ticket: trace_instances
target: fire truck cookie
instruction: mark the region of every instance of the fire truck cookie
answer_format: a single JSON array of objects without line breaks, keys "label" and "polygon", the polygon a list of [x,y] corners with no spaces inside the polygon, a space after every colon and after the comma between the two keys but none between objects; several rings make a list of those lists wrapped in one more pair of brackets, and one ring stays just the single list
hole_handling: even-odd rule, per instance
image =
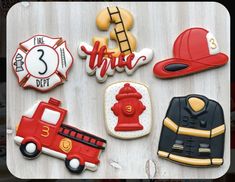
[{"label": "fire truck cookie", "polygon": [[153,52],[151,49],[147,48],[142,49],[140,52],[134,52],[137,46],[137,42],[135,37],[130,31],[133,25],[133,18],[132,14],[128,11],[124,9],[117,7],[107,7],[98,14],[96,18],[96,24],[99,30],[104,31],[108,31],[111,23],[115,23],[115,27],[110,33],[110,39],[116,41],[118,46],[112,49],[108,47],[108,37],[94,37],[92,46],[82,41],[79,46],[78,51],[79,56],[86,59],[86,70],[89,75],[96,75],[98,82],[104,82],[108,76],[112,76],[116,71],[121,72],[125,70],[128,75],[133,74],[136,69],[140,66],[146,64],[152,60],[153,56]]},{"label": "fire truck cookie", "polygon": [[20,145],[20,150],[23,155],[27,158],[32,159],[38,156],[42,152],[49,155],[65,160],[65,164],[68,170],[74,173],[81,173],[84,169],[88,169],[94,171],[96,170],[99,163],[99,158],[101,151],[105,149],[106,144],[106,140],[81,130],[69,125],[63,124],[63,122],[68,111],[60,107],[60,101],[50,98],[48,103],[42,101],[36,104],[23,115],[19,124],[16,130],[15,142]]},{"label": "fire truck cookie", "polygon": [[48,36],[42,35],[36,35],[25,41],[19,44],[19,47],[13,57],[12,62],[13,69],[18,79],[19,85],[23,87],[23,88],[30,87],[43,92],[47,91],[51,89],[64,82],[67,78],[68,72],[71,67],[73,63],[73,58],[67,47],[66,42],[61,38],[52,38]]},{"label": "fire truck cookie", "polygon": [[196,95],[195,94],[182,97],[174,97],[171,101],[165,118],[163,122],[158,151],[158,156],[162,157],[181,164],[193,166],[195,167],[200,166],[219,166],[223,164],[224,141],[225,129],[224,117],[223,110],[219,103],[206,97],[201,95]]},{"label": "fire truck cookie", "polygon": [[111,135],[118,138],[125,139],[131,139],[141,137],[146,135],[150,133],[151,129],[152,121],[152,114],[150,97],[149,92],[147,87],[141,84],[132,82],[119,82],[111,85],[106,89],[105,94],[105,121],[107,132]]},{"label": "fire truck cookie", "polygon": [[173,52],[174,57],[160,62],[156,63],[153,69],[154,74],[158,77],[164,79],[183,76],[199,72],[210,69],[219,67],[225,65],[228,61],[228,56],[223,53],[219,51],[219,47],[217,42],[213,34],[206,30],[202,28],[191,28],[186,30],[178,36],[174,43]]}]

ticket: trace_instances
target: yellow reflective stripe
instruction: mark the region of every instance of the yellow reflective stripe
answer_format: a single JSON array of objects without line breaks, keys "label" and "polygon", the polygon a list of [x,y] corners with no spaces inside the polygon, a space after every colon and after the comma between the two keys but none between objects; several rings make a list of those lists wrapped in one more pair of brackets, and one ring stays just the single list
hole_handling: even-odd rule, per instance
[{"label": "yellow reflective stripe", "polygon": [[212,164],[215,165],[222,165],[223,163],[223,159],[221,158],[213,158],[212,160]]},{"label": "yellow reflective stripe", "polygon": [[208,158],[206,159],[194,158],[179,156],[180,155],[169,154],[168,152],[162,151],[161,152],[159,149],[158,154],[161,157],[168,158],[174,161],[188,165],[198,166],[202,166],[217,165],[222,165],[223,163],[223,159],[221,158],[216,158],[208,159]]},{"label": "yellow reflective stripe", "polygon": [[198,166],[206,166],[211,165],[211,159],[204,159],[194,158],[184,157],[172,154],[170,154],[169,157],[169,159],[174,160],[174,161],[189,165]]},{"label": "yellow reflective stripe", "polygon": [[158,151],[158,155],[161,157],[163,157],[167,158],[169,154],[168,152],[162,151]]},{"label": "yellow reflective stripe", "polygon": [[[178,134],[191,136],[207,138],[212,138],[224,133],[225,129],[225,125],[224,124],[211,130],[203,130],[190,128],[184,127],[180,127],[173,121],[169,118],[167,116],[164,120],[163,124],[169,129],[173,131],[173,132]],[[177,131],[178,129],[178,133]]]},{"label": "yellow reflective stripe", "polygon": [[179,127],[178,132],[178,134],[186,135],[190,136],[201,137],[206,138],[210,138],[210,131],[208,130],[202,130],[189,128],[183,127]]},{"label": "yellow reflective stripe", "polygon": [[178,125],[173,122],[170,118],[166,117],[164,120],[164,126],[165,126],[171,130],[176,133],[178,128]]},{"label": "yellow reflective stripe", "polygon": [[225,125],[223,125],[225,124],[221,125],[211,130],[211,138],[215,137],[224,133],[225,129]]}]

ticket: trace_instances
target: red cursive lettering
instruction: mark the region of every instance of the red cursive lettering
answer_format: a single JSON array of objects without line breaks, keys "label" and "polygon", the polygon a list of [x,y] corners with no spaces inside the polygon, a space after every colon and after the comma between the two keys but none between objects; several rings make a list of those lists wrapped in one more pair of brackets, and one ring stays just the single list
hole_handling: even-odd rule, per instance
[{"label": "red cursive lettering", "polygon": [[103,46],[99,49],[100,42],[98,41],[97,40],[94,44],[93,48],[91,51],[87,50],[85,46],[82,46],[81,49],[84,53],[90,56],[89,65],[89,67],[93,70],[96,68],[101,68],[100,76],[103,77],[104,77],[107,72],[109,68],[114,69],[117,67],[124,68],[125,66],[129,69],[133,69],[138,63],[141,59],[145,60],[147,58],[144,56],[139,57],[136,62],[132,65],[132,63],[135,57],[135,54],[133,53],[129,54],[125,59],[125,54],[121,53],[118,57],[114,57],[113,54],[113,52],[108,52],[107,50],[107,46]]}]

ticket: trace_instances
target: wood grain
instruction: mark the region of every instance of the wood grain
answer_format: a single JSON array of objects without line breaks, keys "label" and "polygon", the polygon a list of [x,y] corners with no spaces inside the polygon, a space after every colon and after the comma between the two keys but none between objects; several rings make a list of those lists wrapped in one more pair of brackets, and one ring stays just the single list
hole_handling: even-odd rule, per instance
[{"label": "wood grain", "polygon": [[[11,8],[7,17],[7,126],[8,130],[7,143],[7,165],[12,174],[20,178],[141,178],[146,178],[150,176],[154,178],[218,178],[228,170],[230,163],[230,63],[220,68],[181,78],[162,80],[155,78],[152,72],[153,65],[159,61],[171,57],[173,42],[182,31],[190,27],[204,27],[214,33],[222,52],[230,55],[230,16],[225,7],[217,3],[175,3],[135,3],[125,2],[75,3],[56,2],[38,3],[34,2],[25,6],[19,3]],[[159,158],[156,155],[162,123],[171,97],[187,95],[192,93],[203,94],[209,98],[217,100],[222,106],[224,110],[226,126],[224,164],[218,168],[194,168],[181,166]],[[64,107],[69,111],[65,122],[107,139],[108,144],[106,149],[101,156],[101,162],[96,172],[85,171],[82,175],[74,175],[68,172],[61,160],[42,155],[35,160],[27,160],[22,157],[18,146],[14,143],[15,127],[24,112],[37,100],[47,100],[52,96],[61,100]],[[145,47],[154,49],[155,58],[152,62],[138,69],[132,76],[128,76],[124,73],[116,73],[113,77],[109,77],[105,83],[101,84],[97,82],[95,77],[87,76],[85,69],[85,62],[78,57],[77,50],[80,41],[91,43],[92,37],[96,35],[107,36],[109,32],[99,32],[95,24],[95,17],[100,10],[107,6],[117,6],[130,10],[133,14],[135,22],[132,32],[137,38],[137,51]],[[20,42],[38,33],[47,34],[53,36],[62,36],[67,42],[75,61],[66,83],[45,94],[29,89],[25,90],[19,87],[11,66],[11,59]],[[130,80],[143,83],[149,86],[152,100],[153,114],[153,126],[152,131],[148,136],[138,139],[125,141],[111,137],[105,132],[103,100],[105,88],[114,81]],[[112,46],[116,45],[111,41]]]}]

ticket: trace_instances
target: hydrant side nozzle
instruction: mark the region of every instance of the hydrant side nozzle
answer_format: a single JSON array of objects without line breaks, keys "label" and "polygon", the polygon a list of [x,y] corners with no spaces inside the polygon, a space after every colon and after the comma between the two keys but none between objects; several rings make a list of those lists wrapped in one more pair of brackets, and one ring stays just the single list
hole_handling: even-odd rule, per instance
[{"label": "hydrant side nozzle", "polygon": [[116,107],[118,107],[118,103],[115,103],[111,108],[111,109],[116,116],[120,115],[119,114],[118,108]]}]

